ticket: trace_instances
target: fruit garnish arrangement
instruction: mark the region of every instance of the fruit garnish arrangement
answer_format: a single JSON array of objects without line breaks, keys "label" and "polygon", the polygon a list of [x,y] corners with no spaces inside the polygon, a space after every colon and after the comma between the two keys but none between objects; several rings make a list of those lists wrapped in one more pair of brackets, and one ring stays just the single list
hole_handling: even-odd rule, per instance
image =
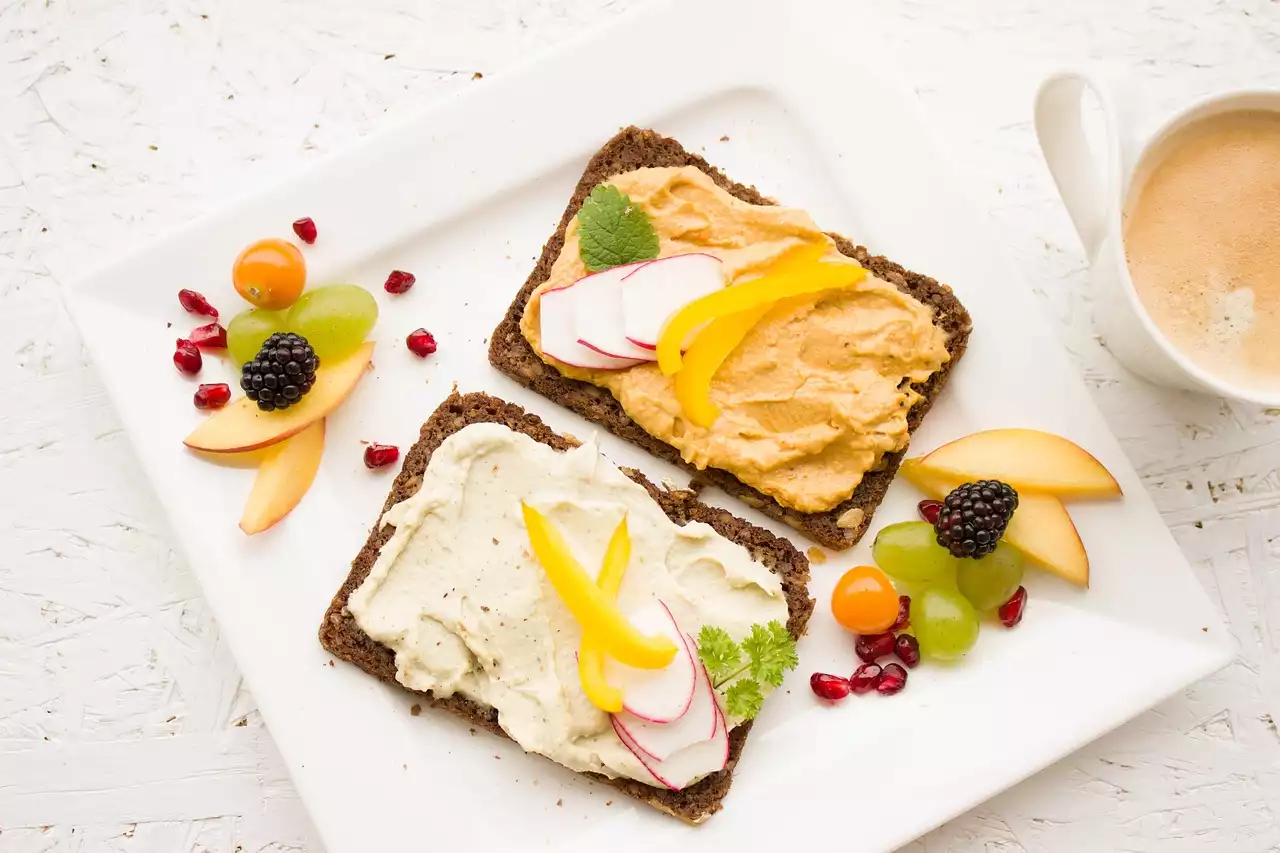
[{"label": "fruit garnish arrangement", "polygon": [[[182,375],[197,376],[204,368],[203,352],[216,353],[229,359],[239,373],[238,386],[243,395],[234,401],[230,383],[201,383],[192,398],[197,409],[216,411],[184,439],[184,444],[209,459],[256,463],[257,474],[239,525],[249,535],[265,531],[288,514],[308,491],[318,470],[325,442],[325,419],[341,405],[370,367],[375,342],[366,339],[378,320],[379,306],[370,291],[353,284],[334,284],[307,289],[307,265],[301,249],[291,241],[269,237],[248,245],[233,262],[232,281],[235,291],[251,305],[221,326],[218,312],[200,292],[181,289],[178,301],[187,312],[213,319],[177,342],[172,361]],[[397,447],[369,443],[364,450],[365,463],[370,469],[390,465],[399,457]],[[410,334],[405,345],[421,358],[435,351],[435,339],[423,328]],[[402,294],[413,286],[413,274],[393,270],[384,287],[389,293]],[[304,244],[314,244],[318,233],[313,219],[305,218],[293,222],[293,231]]]},{"label": "fruit garnish arrangement", "polygon": [[874,566],[858,566],[843,574],[832,593],[831,608],[836,622],[855,634],[854,650],[860,663],[850,676],[814,672],[809,683],[815,695],[836,702],[853,693],[895,694],[906,686],[908,673],[924,659],[946,662],[958,661],[976,644],[983,619],[1011,629],[1021,622],[1029,596],[1022,580],[1026,566],[1039,567],[1083,588],[1089,585],[1088,555],[1063,501],[1119,499],[1122,492],[1114,477],[1089,453],[1063,437],[1031,429],[999,429],[976,433],[943,446],[923,457],[905,460],[899,469],[905,478],[928,496],[917,505],[922,520],[897,522],[880,529],[873,544]]},{"label": "fruit garnish arrangement", "polygon": [[562,601],[582,627],[583,636],[578,653],[578,669],[583,691],[592,704],[610,715],[610,724],[621,742],[661,786],[674,791],[726,766],[729,756],[729,727],[757,716],[767,690],[782,684],[784,673],[798,665],[795,642],[780,621],[754,626],[740,645],[722,628],[703,625],[695,638],[680,626],[668,606],[657,598],[625,615],[614,603],[631,558],[631,544],[625,515],[609,540],[598,576],[594,582],[573,555],[563,534],[537,510],[522,501],[522,512],[533,553]]}]

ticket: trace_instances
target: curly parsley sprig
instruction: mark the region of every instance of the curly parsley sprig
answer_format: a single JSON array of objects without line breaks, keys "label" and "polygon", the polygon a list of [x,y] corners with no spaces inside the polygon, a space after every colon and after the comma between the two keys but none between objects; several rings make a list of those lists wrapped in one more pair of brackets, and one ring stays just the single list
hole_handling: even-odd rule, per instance
[{"label": "curly parsley sprig", "polygon": [[780,686],[786,671],[799,665],[795,642],[782,623],[773,619],[767,625],[753,624],[750,634],[739,645],[724,629],[713,626],[703,626],[697,639],[698,653],[717,689],[732,681],[725,694],[726,710],[730,716],[747,720],[754,718],[759,713],[763,700],[763,685]]}]

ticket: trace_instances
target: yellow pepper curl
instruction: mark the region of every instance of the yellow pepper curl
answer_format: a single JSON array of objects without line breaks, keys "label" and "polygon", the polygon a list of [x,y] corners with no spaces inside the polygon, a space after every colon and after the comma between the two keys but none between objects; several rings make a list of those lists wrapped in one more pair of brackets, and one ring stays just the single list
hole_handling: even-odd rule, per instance
[{"label": "yellow pepper curl", "polygon": [[522,501],[522,511],[534,554],[546,572],[554,588],[581,626],[585,635],[596,637],[608,655],[628,666],[643,669],[660,669],[670,665],[677,652],[677,647],[667,636],[648,636],[640,633],[596,584],[573,556],[563,535],[537,510]]},{"label": "yellow pepper curl", "polygon": [[[591,702],[603,711],[614,713],[621,711],[623,706],[623,691],[608,684],[604,675],[605,652],[603,642],[593,633],[584,631],[578,659],[579,673],[585,694]],[[607,548],[600,573],[597,578],[597,585],[604,596],[611,602],[616,599],[630,558],[630,541],[626,517],[624,516],[616,528]]]},{"label": "yellow pepper curl", "polygon": [[[713,292],[690,303],[678,311],[665,323],[657,343],[657,360],[662,373],[675,376],[675,394],[685,417],[698,426],[710,427],[719,415],[719,410],[710,399],[710,385],[717,370],[751,330],[778,301],[785,298],[852,286],[865,278],[866,270],[850,263],[824,263],[819,260],[828,247],[821,245],[802,247],[781,260],[764,276]],[[683,355],[681,351],[686,338],[703,325]]]}]

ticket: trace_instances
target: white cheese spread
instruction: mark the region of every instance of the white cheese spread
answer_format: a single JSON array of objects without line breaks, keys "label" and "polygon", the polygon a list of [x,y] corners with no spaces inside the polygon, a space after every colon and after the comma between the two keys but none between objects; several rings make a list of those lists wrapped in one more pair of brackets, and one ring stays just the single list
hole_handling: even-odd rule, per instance
[{"label": "white cheese spread", "polygon": [[754,624],[789,618],[780,580],[746,551],[702,523],[674,524],[641,487],[600,456],[594,442],[562,453],[499,424],[473,424],[448,437],[433,454],[418,493],[391,508],[382,519],[396,528],[364,583],[351,595],[348,606],[362,631],[395,651],[398,682],[443,697],[457,693],[497,709],[500,727],[527,751],[544,755],[572,769],[657,783],[614,733],[607,715],[591,704],[582,691],[576,660],[582,631],[532,554],[521,512],[522,499],[547,516],[567,539],[576,558],[591,575],[598,572],[608,540],[625,513],[631,540],[631,559],[617,601],[624,614],[656,598],[667,604],[683,631],[695,636],[703,624],[718,625],[740,640]]}]

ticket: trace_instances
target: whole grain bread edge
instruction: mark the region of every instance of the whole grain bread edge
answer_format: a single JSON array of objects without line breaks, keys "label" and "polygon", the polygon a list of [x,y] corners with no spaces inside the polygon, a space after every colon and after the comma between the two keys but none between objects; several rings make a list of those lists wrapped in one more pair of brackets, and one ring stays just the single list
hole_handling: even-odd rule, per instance
[{"label": "whole grain bread edge", "polygon": [[[411,449],[363,548],[353,562],[351,571],[327,610],[319,631],[320,642],[328,652],[395,686],[422,697],[428,705],[445,709],[484,729],[505,737],[495,710],[458,695],[438,698],[404,688],[395,678],[396,669],[393,650],[376,642],[361,630],[346,607],[349,596],[367,577],[382,547],[394,533],[393,525],[379,526],[383,512],[417,492],[432,453],[449,436],[470,424],[485,422],[502,424],[562,452],[578,443],[560,435],[520,407],[482,393],[461,395],[454,391],[422,426],[418,440]],[[688,490],[669,491],[656,487],[638,472],[624,469],[630,478],[644,487],[672,521],[682,525],[691,521],[706,522],[720,534],[746,548],[754,558],[780,576],[789,610],[788,630],[797,639],[804,633],[815,603],[808,595],[809,561],[790,542],[721,510],[703,504]],[[681,791],[668,791],[626,779],[610,779],[600,774],[585,774],[686,822],[698,824],[721,808],[751,725],[743,722],[730,732],[730,757],[726,768]]]},{"label": "whole grain bread edge", "polygon": [[[678,449],[644,431],[606,389],[564,376],[539,358],[520,331],[520,320],[532,291],[547,279],[562,248],[566,228],[592,189],[612,176],[643,167],[696,167],[710,176],[723,189],[749,204],[774,205],[753,187],[735,183],[701,157],[684,149],[679,142],[649,130],[629,126],[610,140],[590,160],[553,236],[544,246],[541,257],[491,337],[489,362],[507,376],[664,460],[693,471],[693,490],[712,484],[770,517],[786,523],[811,539],[832,549],[844,549],[858,543],[896,473],[905,450],[886,455],[876,469],[868,472],[850,498],[825,513],[804,513],[785,507],[722,469],[697,470],[682,461]],[[971,327],[970,316],[948,287],[929,277],[914,273],[835,234],[830,234],[840,251],[932,309],[936,323],[947,335],[950,361],[926,381],[913,386],[922,397],[908,414],[908,429],[914,433],[965,351]]]}]

